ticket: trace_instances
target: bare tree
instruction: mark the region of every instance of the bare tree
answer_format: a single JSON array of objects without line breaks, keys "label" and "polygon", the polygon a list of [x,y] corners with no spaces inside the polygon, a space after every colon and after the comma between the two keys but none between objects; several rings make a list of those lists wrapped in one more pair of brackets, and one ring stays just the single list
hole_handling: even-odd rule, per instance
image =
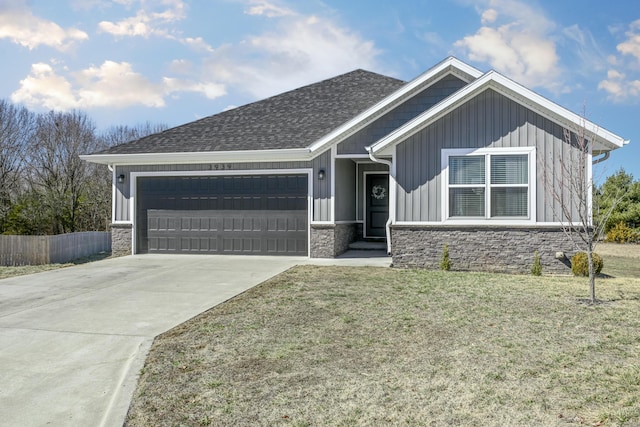
[{"label": "bare tree", "polygon": [[153,124],[149,122],[147,122],[132,126],[123,125],[117,126],[112,126],[100,135],[101,145],[105,148],[125,143],[156,133],[162,132],[169,127],[165,124]]},{"label": "bare tree", "polygon": [[594,181],[592,171],[593,144],[597,137],[597,129],[590,131],[587,127],[587,121],[583,118],[581,124],[573,129],[563,129],[564,142],[569,149],[554,165],[542,165],[545,188],[550,197],[549,204],[555,217],[561,224],[564,232],[577,251],[586,252],[588,260],[590,292],[590,300],[592,304],[597,302],[595,284],[596,275],[594,265],[593,254],[600,237],[603,236],[608,219],[623,195],[619,193],[610,195],[611,199],[605,204],[593,204]]},{"label": "bare tree", "polygon": [[17,107],[4,100],[0,100],[0,232],[4,232],[6,219],[8,214],[19,195],[21,188],[21,180],[24,163],[25,150],[34,128],[34,115],[23,107]]},{"label": "bare tree", "polygon": [[80,160],[79,155],[94,151],[96,147],[95,126],[84,113],[74,111],[69,113],[52,112],[37,116],[36,127],[28,152],[29,178],[32,188],[40,197],[42,204],[50,215],[53,234],[72,232],[79,230],[79,219],[83,199],[86,195],[87,183],[90,179],[90,172],[86,163]]},{"label": "bare tree", "polygon": [[[84,229],[99,230],[107,229],[110,222],[111,214],[111,197],[112,175],[108,168],[104,165],[87,163],[87,167],[90,171],[86,189],[91,196],[83,206]],[[101,133],[97,138],[95,150],[102,150],[117,145],[129,142],[151,134],[160,132],[167,129],[167,126],[163,124],[153,124],[147,122],[134,126],[114,126]]]}]

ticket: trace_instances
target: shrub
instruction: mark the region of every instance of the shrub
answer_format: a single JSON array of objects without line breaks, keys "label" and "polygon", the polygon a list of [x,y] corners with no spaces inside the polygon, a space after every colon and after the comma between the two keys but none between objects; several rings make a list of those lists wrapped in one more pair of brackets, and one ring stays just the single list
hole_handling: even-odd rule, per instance
[{"label": "shrub", "polygon": [[[577,252],[571,259],[571,266],[572,272],[575,276],[579,276],[588,277],[589,275],[588,257],[586,252]],[[593,251],[592,255],[595,274],[599,274],[602,270],[603,266],[603,260],[601,256]]]},{"label": "shrub", "polygon": [[441,269],[445,271],[449,271],[451,267],[451,265],[449,257],[449,250],[448,245],[444,245],[442,259],[440,265]]},{"label": "shrub", "polygon": [[637,236],[633,229],[629,227],[623,222],[619,222],[606,233],[606,240],[609,242],[624,243],[628,243],[637,241]]},{"label": "shrub", "polygon": [[531,274],[535,276],[541,276],[542,274],[542,267],[539,254],[538,251],[535,251],[534,256],[534,260],[533,264],[531,268]]}]

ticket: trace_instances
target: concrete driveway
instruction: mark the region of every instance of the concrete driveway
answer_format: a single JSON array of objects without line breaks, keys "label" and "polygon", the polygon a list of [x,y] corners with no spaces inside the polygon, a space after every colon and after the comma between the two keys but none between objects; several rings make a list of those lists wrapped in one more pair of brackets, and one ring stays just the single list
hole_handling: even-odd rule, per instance
[{"label": "concrete driveway", "polygon": [[295,265],[309,262],[306,258],[290,257],[194,256],[146,255],[110,259],[83,265],[0,281],[0,424],[15,426],[122,426],[139,371],[155,336]]}]

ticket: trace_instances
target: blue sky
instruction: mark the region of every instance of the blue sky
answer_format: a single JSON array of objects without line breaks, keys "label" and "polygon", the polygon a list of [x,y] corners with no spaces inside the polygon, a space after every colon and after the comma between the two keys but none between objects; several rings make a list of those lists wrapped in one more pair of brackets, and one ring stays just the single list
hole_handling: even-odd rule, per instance
[{"label": "blue sky", "polygon": [[614,153],[598,173],[611,174],[621,167],[640,179],[640,3],[634,0],[565,0],[404,0],[392,2],[379,0],[191,0],[0,0],[0,97],[38,111],[79,109],[85,111],[101,129],[120,124],[133,125],[147,121],[175,126],[246,103],[359,68],[410,80],[451,54],[483,71],[494,69],[579,114],[586,109],[586,118],[632,142]]}]

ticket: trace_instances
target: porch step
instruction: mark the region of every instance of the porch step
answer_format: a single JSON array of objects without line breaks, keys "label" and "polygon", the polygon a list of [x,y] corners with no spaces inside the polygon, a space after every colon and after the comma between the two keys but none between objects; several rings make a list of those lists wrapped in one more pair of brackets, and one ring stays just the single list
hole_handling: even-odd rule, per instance
[{"label": "porch step", "polygon": [[349,244],[349,249],[354,250],[370,250],[372,251],[377,250],[381,250],[386,251],[387,247],[385,242],[379,241],[357,241]]}]

